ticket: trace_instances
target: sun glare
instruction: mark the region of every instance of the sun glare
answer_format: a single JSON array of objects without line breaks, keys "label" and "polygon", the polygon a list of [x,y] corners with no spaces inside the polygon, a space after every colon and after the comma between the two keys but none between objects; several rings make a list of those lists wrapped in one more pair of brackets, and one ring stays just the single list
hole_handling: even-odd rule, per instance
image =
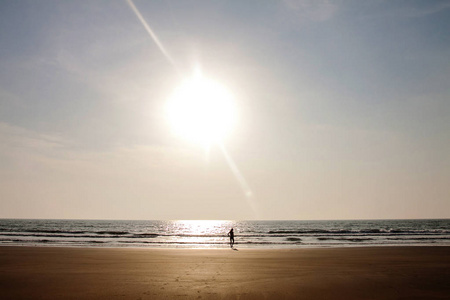
[{"label": "sun glare", "polygon": [[198,76],[197,76],[192,79],[184,81],[174,92],[168,101],[167,110],[168,118],[172,128],[176,133],[187,139],[204,144],[210,144],[214,142],[220,142],[232,130],[235,121],[236,115],[232,94],[226,88],[214,81]]}]

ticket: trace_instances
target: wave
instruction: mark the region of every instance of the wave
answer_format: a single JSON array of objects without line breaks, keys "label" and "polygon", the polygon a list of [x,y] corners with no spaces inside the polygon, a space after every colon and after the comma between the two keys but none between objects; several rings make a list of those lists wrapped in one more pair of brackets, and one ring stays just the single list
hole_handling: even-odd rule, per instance
[{"label": "wave", "polygon": [[[50,230],[30,229],[25,229],[21,231],[17,231],[15,232],[26,233],[36,233],[57,234],[87,234],[108,235],[122,235],[133,234],[132,232],[126,231],[90,231],[68,230]],[[11,230],[6,230],[6,232],[14,232],[16,231],[9,229]],[[3,229],[1,232],[0,233],[2,233]]]},{"label": "wave", "polygon": [[[86,240],[82,241],[64,240],[51,240],[47,239],[35,240],[4,239],[0,239],[0,243],[11,242],[33,244],[45,244],[49,243],[54,244],[66,244],[68,243],[76,245],[93,244],[144,244],[167,245],[229,245],[229,241],[219,242],[211,242],[207,241],[203,242],[199,241],[185,241],[187,242],[179,241],[116,241],[99,241],[95,240],[91,241]],[[258,245],[289,245],[293,243],[281,242],[257,241],[241,241],[234,244],[237,245],[253,244]]]},{"label": "wave", "polygon": [[390,237],[386,239],[389,240],[401,240],[406,241],[413,240],[450,240],[450,237],[419,237],[411,239],[397,238],[390,238]]},{"label": "wave", "polygon": [[309,230],[276,230],[266,232],[270,235],[279,234],[284,234],[282,235],[291,234],[309,234],[307,235],[316,234],[339,234],[343,235],[348,234],[384,234],[407,235],[416,235],[420,234],[429,235],[435,235],[450,234],[449,230],[442,229],[434,230],[410,230],[388,229],[372,229],[350,230],[334,230],[314,229]]},{"label": "wave", "polygon": [[92,233],[102,234],[117,235],[123,235],[130,234],[130,232],[126,231],[97,231]]},{"label": "wave", "polygon": [[[379,240],[368,238],[317,238],[318,242],[310,241],[306,242],[296,238],[288,238],[280,241],[241,240],[235,243],[235,245],[250,245],[295,246],[342,246],[355,244],[378,245],[394,245],[433,244],[440,243],[443,245],[449,245],[446,243],[450,238],[428,238],[406,239]],[[213,246],[224,245],[229,245],[228,241],[170,241],[164,240],[160,241],[156,240],[76,240],[44,239],[33,240],[9,238],[3,239],[0,238],[0,244],[6,245],[10,244],[35,245],[68,245],[75,246],[102,245],[115,247],[120,245],[141,246],[147,245],[162,246],[166,245],[177,246],[195,245],[204,246],[209,245]]]},{"label": "wave", "polygon": [[127,236],[123,235],[98,235],[82,234],[78,235],[62,234],[44,234],[46,233],[41,234],[35,233],[37,234],[30,234],[22,233],[18,234],[14,233],[0,233],[0,236],[4,236],[27,237],[40,237],[63,238],[92,238],[96,239],[127,238],[155,238],[159,236],[158,234],[135,234]]},{"label": "wave", "polygon": [[344,241],[359,242],[375,240],[372,238],[334,238],[320,237],[316,239],[323,241],[321,240],[329,240]]},{"label": "wave", "polygon": [[287,241],[295,242],[299,242],[302,240],[300,238],[290,237],[286,238]]},{"label": "wave", "polygon": [[[84,234],[89,232],[87,231],[73,231],[67,230],[69,231],[61,230],[49,230],[31,229],[27,229],[19,232],[41,233],[49,233],[49,234],[53,233],[58,234],[58,233],[77,234]],[[8,232],[13,232],[15,231],[11,229],[9,230],[5,230]]]},{"label": "wave", "polygon": [[160,236],[160,235],[153,233],[143,233],[139,234],[133,234],[132,238],[133,237],[138,238],[155,238],[159,236]]},{"label": "wave", "polygon": [[[379,236],[388,239],[418,239],[419,237],[434,238],[443,237],[444,241],[449,233],[429,231],[404,231],[400,233],[386,232],[382,233],[372,229],[369,234],[367,230],[355,231],[314,230],[300,231],[283,231],[270,231],[265,234],[238,234],[235,238],[246,239],[264,239],[283,238],[291,242],[301,240],[301,237],[312,237],[321,240],[348,240],[352,239],[359,240],[366,238]],[[0,232],[0,237],[47,238],[95,239],[140,239],[171,238],[226,238],[225,234],[160,234],[151,232],[143,233],[133,233],[126,231],[63,231],[59,230],[45,231],[36,231],[19,232]],[[403,235],[405,238],[398,238]]]}]

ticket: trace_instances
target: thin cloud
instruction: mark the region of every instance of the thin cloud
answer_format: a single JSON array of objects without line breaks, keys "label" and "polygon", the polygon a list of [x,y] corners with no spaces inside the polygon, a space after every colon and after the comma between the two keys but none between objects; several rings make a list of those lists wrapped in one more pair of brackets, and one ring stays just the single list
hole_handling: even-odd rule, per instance
[{"label": "thin cloud", "polygon": [[447,2],[435,3],[430,3],[424,2],[427,4],[422,7],[416,7],[418,6],[413,7],[411,6],[400,8],[399,10],[399,14],[404,16],[407,17],[421,17],[438,13],[445,10],[450,9],[450,2],[446,1]]},{"label": "thin cloud", "polygon": [[186,149],[174,147],[153,145],[154,146],[137,145],[125,147],[118,147],[105,151],[93,151],[77,150],[76,143],[63,137],[51,133],[39,132],[16,126],[4,122],[0,122],[0,139],[2,142],[0,145],[0,159],[5,158],[16,160],[26,159],[51,165],[63,165],[76,162],[82,163],[86,163],[92,166],[99,166],[108,167],[120,165],[125,166],[130,165],[144,167],[154,167],[158,165],[161,167],[169,167],[174,170],[181,165],[192,164],[192,160],[203,164],[203,159],[201,153],[193,149]]},{"label": "thin cloud", "polygon": [[317,0],[319,1],[311,0],[284,0],[283,3],[286,9],[293,13],[298,19],[303,20],[309,20],[318,22],[325,21],[332,18],[338,10],[338,3],[328,0]]},{"label": "thin cloud", "polygon": [[[443,12],[444,11],[450,9],[450,2],[446,1],[435,3],[437,2],[431,1],[424,1],[420,2],[419,1],[420,5],[414,5],[413,1],[395,2],[381,0],[377,2],[375,1],[366,3],[362,3],[363,6],[367,6],[366,12],[363,14],[364,18],[380,18],[384,17],[399,18],[417,18],[424,17]],[[385,7],[381,10],[375,9],[379,7]]]},{"label": "thin cloud", "polygon": [[9,148],[7,149],[12,151],[13,154],[15,149],[27,149],[42,150],[44,149],[48,151],[63,148],[66,144],[68,147],[68,143],[61,138],[55,135],[49,134],[43,134],[39,133],[3,122],[0,122],[0,138],[2,141],[2,145],[1,149]]}]

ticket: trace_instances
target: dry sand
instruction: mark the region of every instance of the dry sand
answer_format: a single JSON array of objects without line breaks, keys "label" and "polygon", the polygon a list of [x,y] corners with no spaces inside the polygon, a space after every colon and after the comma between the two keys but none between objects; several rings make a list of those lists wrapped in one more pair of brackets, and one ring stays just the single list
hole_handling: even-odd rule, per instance
[{"label": "dry sand", "polygon": [[208,250],[190,249],[130,249],[27,247],[0,247],[0,299],[7,299],[450,299],[450,247],[394,247],[273,250],[258,250],[242,249],[235,251],[228,249],[212,249]]}]

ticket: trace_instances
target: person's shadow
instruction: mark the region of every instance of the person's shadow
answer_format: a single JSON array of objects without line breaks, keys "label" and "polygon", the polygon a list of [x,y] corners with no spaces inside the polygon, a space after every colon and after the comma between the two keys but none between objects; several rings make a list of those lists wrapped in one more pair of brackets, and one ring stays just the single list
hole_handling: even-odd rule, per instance
[{"label": "person's shadow", "polygon": [[237,248],[233,247],[231,249],[235,251],[239,251]]}]

